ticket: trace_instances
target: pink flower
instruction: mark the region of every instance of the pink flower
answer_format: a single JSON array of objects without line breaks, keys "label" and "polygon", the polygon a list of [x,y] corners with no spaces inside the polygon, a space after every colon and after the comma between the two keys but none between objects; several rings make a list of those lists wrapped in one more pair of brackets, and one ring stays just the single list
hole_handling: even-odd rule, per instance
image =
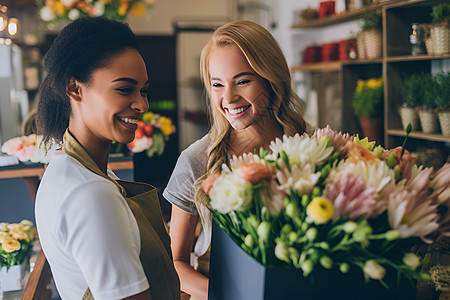
[{"label": "pink flower", "polygon": [[371,216],[375,209],[376,201],[374,197],[374,189],[370,187],[366,189],[364,180],[351,174],[347,174],[340,178],[335,178],[332,183],[328,186],[324,192],[324,197],[328,198],[334,205],[334,218],[336,219],[340,217],[347,216],[352,220],[358,218],[363,218],[365,219]]},{"label": "pink flower", "polygon": [[327,135],[330,137],[331,143],[334,148],[335,151],[340,153],[343,156],[345,156],[347,152],[347,146],[346,146],[348,141],[353,141],[353,136],[349,135],[348,133],[342,134],[341,131],[337,132],[331,129],[331,128],[328,124],[325,128],[316,130],[315,135],[316,135],[318,140],[320,140],[323,136]]},{"label": "pink flower", "polygon": [[29,160],[33,156],[34,146],[36,142],[36,136],[37,135],[33,134],[28,136],[17,137],[6,141],[2,147],[2,152],[5,152],[6,154],[16,156],[20,161],[25,162]]},{"label": "pink flower", "polygon": [[446,163],[445,165],[434,174],[434,178],[431,183],[433,190],[438,196],[439,202],[440,204],[449,202],[450,196],[450,164]]},{"label": "pink flower", "polygon": [[282,190],[278,189],[278,185],[276,181],[273,179],[268,182],[268,187],[264,189],[261,190],[261,199],[263,203],[263,205],[267,207],[269,211],[275,214],[277,214],[281,211],[284,206],[284,202],[283,201],[286,195],[286,193]]},{"label": "pink flower", "polygon": [[421,237],[425,242],[433,242],[425,237],[435,232],[439,227],[438,221],[439,217],[437,210],[438,203],[436,194],[430,194],[429,191],[431,184],[430,178],[433,168],[427,168],[422,171],[410,181],[405,180],[400,182],[389,195],[388,200],[388,208],[387,206],[389,224],[394,229],[400,231],[402,239],[413,236]]}]

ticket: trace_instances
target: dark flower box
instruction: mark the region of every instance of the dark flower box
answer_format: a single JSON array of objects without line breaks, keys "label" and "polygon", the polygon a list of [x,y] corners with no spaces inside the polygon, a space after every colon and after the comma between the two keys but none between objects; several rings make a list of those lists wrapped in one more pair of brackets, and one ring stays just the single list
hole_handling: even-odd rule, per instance
[{"label": "dark flower box", "polygon": [[211,250],[209,292],[209,300],[232,300],[305,299],[312,299],[316,300],[327,299],[344,299],[349,300],[384,299],[415,299],[415,284],[404,280],[397,284],[396,273],[389,269],[384,281],[392,288],[387,289],[378,282],[372,280],[366,284],[361,270],[352,270],[347,274],[343,274],[337,269],[326,270],[318,266],[308,278],[304,278],[300,270],[289,268],[283,268],[265,267],[250,256],[235,243],[214,221],[213,228]]}]

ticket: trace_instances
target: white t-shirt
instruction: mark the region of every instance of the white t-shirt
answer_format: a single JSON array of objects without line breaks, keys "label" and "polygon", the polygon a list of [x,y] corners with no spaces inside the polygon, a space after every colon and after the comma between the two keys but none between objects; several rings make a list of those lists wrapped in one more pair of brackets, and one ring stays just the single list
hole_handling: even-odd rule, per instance
[{"label": "white t-shirt", "polygon": [[[46,170],[40,184],[36,199],[35,211],[36,221],[40,242],[51,268],[56,285],[62,299],[81,299],[88,286],[95,299],[117,299],[127,297],[142,292],[150,287],[139,258],[140,250],[140,240],[139,231],[136,220],[127,203],[113,182],[92,172],[75,159],[66,154],[62,150],[58,150]],[[112,171],[108,170],[110,177],[116,178]]]}]

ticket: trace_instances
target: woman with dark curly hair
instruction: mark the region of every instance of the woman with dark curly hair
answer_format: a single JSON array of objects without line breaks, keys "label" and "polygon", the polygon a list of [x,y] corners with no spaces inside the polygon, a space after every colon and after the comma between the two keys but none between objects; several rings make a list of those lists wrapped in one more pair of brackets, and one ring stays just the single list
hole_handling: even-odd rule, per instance
[{"label": "woman with dark curly hair", "polygon": [[142,184],[120,181],[108,167],[108,155],[111,142],[129,143],[133,140],[140,116],[148,110],[147,90],[148,82],[146,66],[139,52],[135,36],[126,24],[100,18],[84,18],[73,22],[63,29],[46,55],[44,63],[47,75],[41,87],[38,109],[38,127],[47,146],[53,142],[62,143],[62,149],[58,150],[47,167],[38,190],[35,211],[41,245],[51,267],[57,288],[63,299],[158,299],[180,299],[179,280],[173,265],[170,241],[164,225],[155,188]]}]

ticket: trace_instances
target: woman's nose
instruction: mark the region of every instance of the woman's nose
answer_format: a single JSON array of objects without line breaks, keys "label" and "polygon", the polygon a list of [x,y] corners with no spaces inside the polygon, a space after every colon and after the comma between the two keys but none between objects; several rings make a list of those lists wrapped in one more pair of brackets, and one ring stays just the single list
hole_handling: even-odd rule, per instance
[{"label": "woman's nose", "polygon": [[136,111],[137,111],[141,113],[147,112],[149,108],[149,104],[147,95],[141,95],[137,97],[136,97],[135,101],[133,101],[131,108]]},{"label": "woman's nose", "polygon": [[237,95],[234,88],[232,87],[228,87],[225,89],[224,98],[224,102],[228,103],[232,103],[238,100],[239,99],[239,95]]}]

